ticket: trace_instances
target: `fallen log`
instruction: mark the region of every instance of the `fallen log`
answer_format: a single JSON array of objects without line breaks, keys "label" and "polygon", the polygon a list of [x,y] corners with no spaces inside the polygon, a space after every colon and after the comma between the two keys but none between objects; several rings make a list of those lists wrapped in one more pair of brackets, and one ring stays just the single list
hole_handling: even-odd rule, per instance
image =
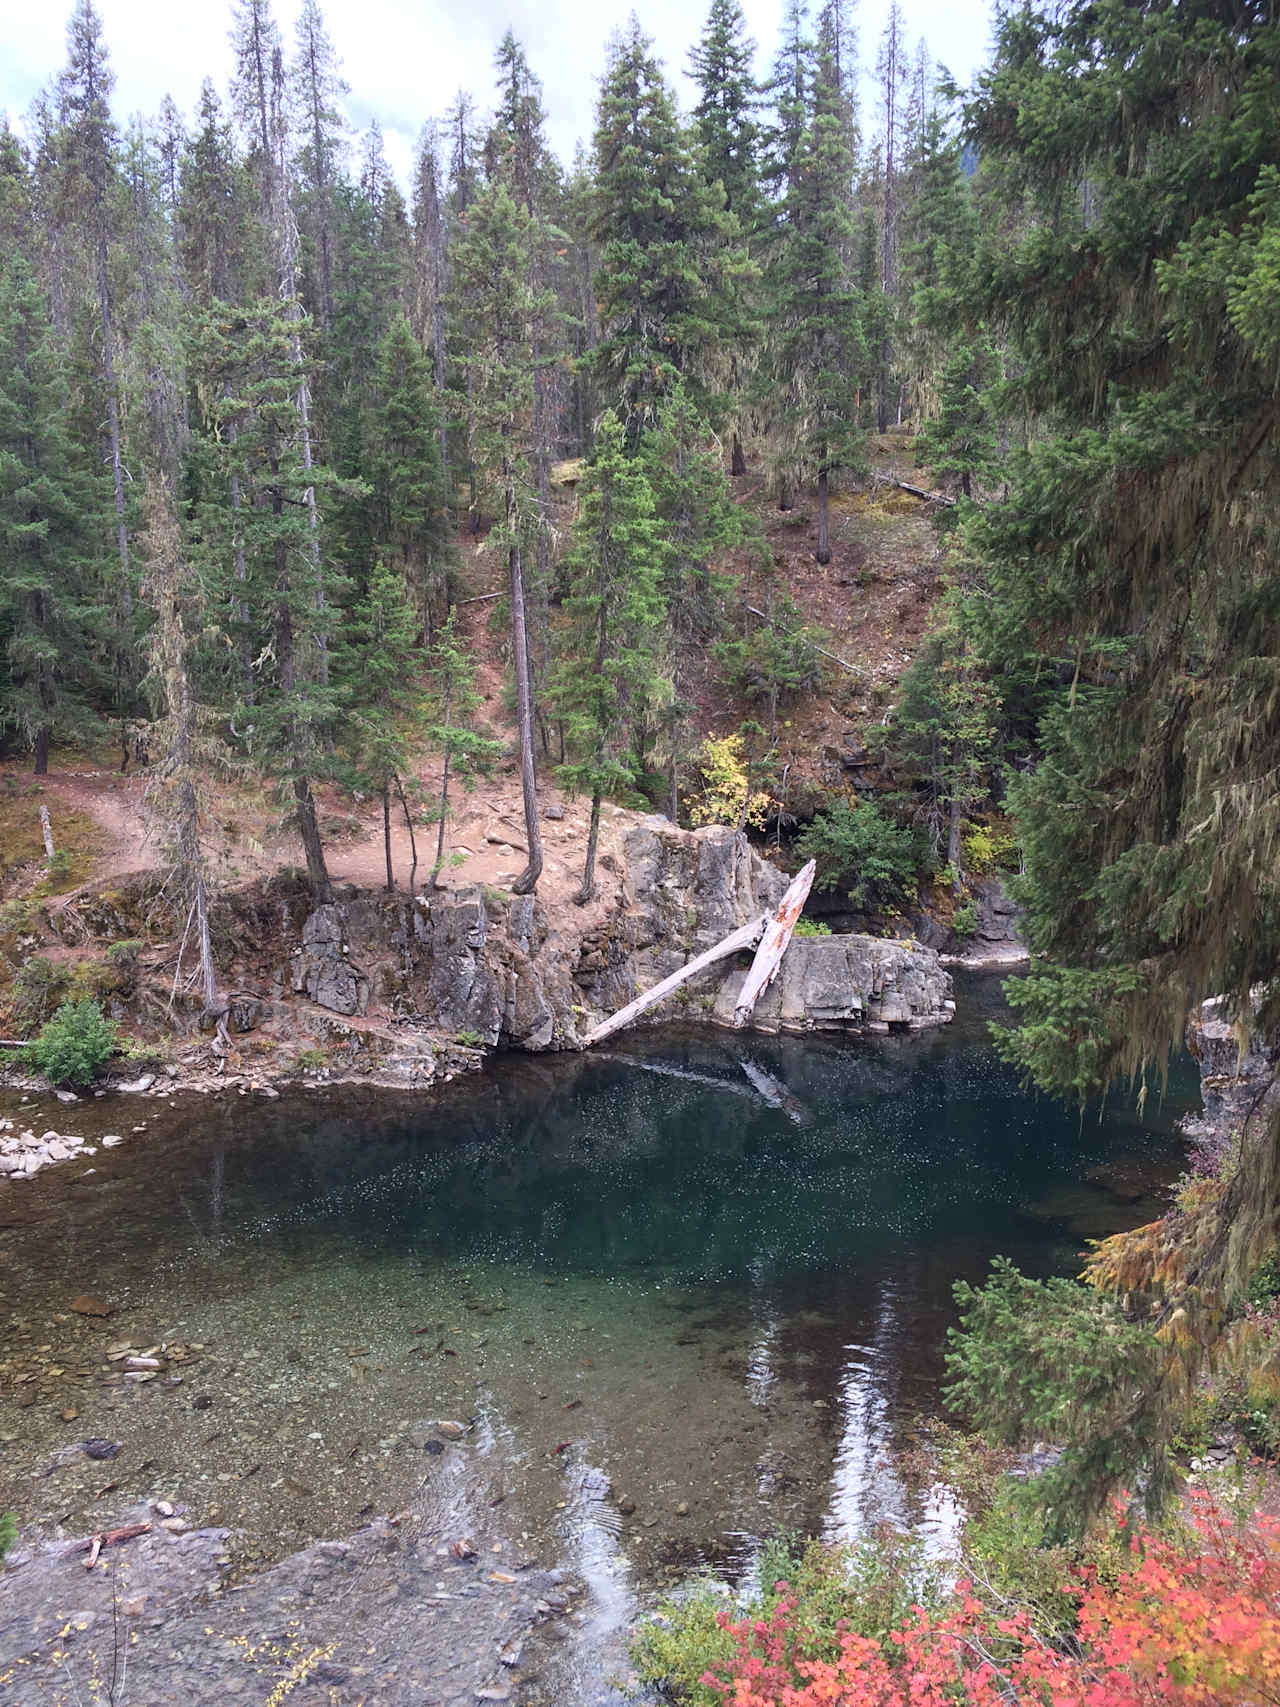
[{"label": "fallen log", "polygon": [[945,494],[931,491],[891,477],[879,476],[874,483],[878,485],[887,485],[906,492],[927,502],[935,503],[947,507],[954,507],[955,499]]},{"label": "fallen log", "polygon": [[582,1041],[581,1047],[587,1048],[616,1032],[669,995],[690,979],[719,961],[745,948],[753,947],[760,939],[769,923],[767,915],[743,925],[594,1028]]},{"label": "fallen log", "polygon": [[816,861],[810,860],[795,877],[783,897],[774,916],[768,923],[735,1004],[734,1027],[739,1028],[746,1023],[759,999],[776,975],[808,896],[816,870]]}]

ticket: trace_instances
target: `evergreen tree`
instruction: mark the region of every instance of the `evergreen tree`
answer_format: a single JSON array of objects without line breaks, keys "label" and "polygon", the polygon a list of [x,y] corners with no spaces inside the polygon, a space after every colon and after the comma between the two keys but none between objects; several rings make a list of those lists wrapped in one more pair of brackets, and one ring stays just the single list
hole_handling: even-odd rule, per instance
[{"label": "evergreen tree", "polygon": [[446,383],[446,325],[448,281],[444,207],[438,137],[434,126],[428,126],[422,131],[415,168],[412,209],[413,255],[411,318],[416,335],[432,355],[434,380],[440,417],[439,434],[439,461],[443,479],[447,482],[449,473],[447,425],[443,395]]},{"label": "evergreen tree", "polygon": [[833,473],[861,465],[864,434],[858,419],[859,382],[868,364],[859,300],[842,257],[852,246],[852,223],[848,192],[852,166],[840,94],[830,55],[820,55],[813,84],[811,113],[801,142],[770,260],[774,454],[785,481],[816,477],[819,507],[817,561],[829,563],[829,488]]},{"label": "evergreen tree", "polygon": [[723,193],[707,185],[697,171],[677,116],[674,98],[648,41],[634,20],[628,32],[613,41],[597,109],[594,234],[601,247],[596,286],[601,322],[599,343],[588,358],[605,391],[621,413],[633,446],[676,380],[683,375],[703,410],[716,413],[719,371],[726,345],[742,334],[735,286],[747,263],[733,217],[723,211]]},{"label": "evergreen tree", "polygon": [[[956,487],[965,499],[973,498],[973,479],[986,477],[997,461],[998,432],[991,399],[991,388],[998,375],[997,355],[987,340],[954,344],[940,378],[938,412],[924,427],[916,439],[917,462],[930,468],[935,482],[945,490]],[[954,513],[946,512],[949,524]]]},{"label": "evergreen tree", "polygon": [[391,833],[391,806],[393,789],[402,803],[413,852],[408,892],[414,892],[417,860],[412,817],[401,779],[408,767],[408,743],[423,715],[423,697],[416,672],[418,621],[404,578],[380,561],[373,566],[365,596],[354,607],[347,625],[342,663],[347,702],[352,707],[342,726],[350,767],[347,778],[358,788],[378,792],[382,803],[386,888],[389,893],[395,889]]},{"label": "evergreen tree", "polygon": [[[994,220],[976,272],[969,312],[1010,344],[1013,395],[1037,420],[1031,448],[1010,462],[1011,498],[971,521],[969,536],[989,579],[984,635],[995,667],[1033,652],[1056,693],[1042,726],[1043,760],[1011,793],[1026,858],[1026,938],[1058,967],[1030,979],[1010,1053],[1045,1086],[1077,1092],[1166,1057],[1181,1041],[1188,1004],[1224,992],[1243,1032],[1274,1027],[1280,974],[1280,577],[1280,459],[1277,339],[1280,130],[1276,102],[1280,24],[1269,10],[1237,5],[1191,9],[1155,4],[1014,11],[1001,16],[995,67],[981,82],[967,119],[989,183],[1018,214],[1021,231],[1003,254]],[[1247,1140],[1233,1180],[1188,1249],[1187,1311],[1240,1282],[1280,1227],[1280,1123]]]},{"label": "evergreen tree", "polygon": [[747,513],[735,503],[719,456],[684,386],[677,386],[664,408],[660,422],[641,440],[640,461],[652,493],[661,536],[661,593],[665,613],[663,667],[668,686],[662,698],[662,718],[668,746],[668,815],[677,822],[680,780],[692,746],[693,678],[722,628],[726,578],[713,567],[717,556],[742,544],[751,529]]},{"label": "evergreen tree", "polygon": [[[297,383],[299,323],[286,305],[269,300],[240,310],[217,305],[197,322],[192,359],[212,438],[205,451],[211,468],[200,522],[211,582],[248,672],[240,685],[237,718],[250,759],[278,780],[301,836],[312,886],[320,901],[330,894],[311,781],[326,771],[338,728],[341,697],[328,680],[334,605],[343,583],[317,546],[315,488],[332,484],[326,470],[314,465],[299,404]],[[236,491],[244,495],[242,508],[232,500]]]},{"label": "evergreen tree", "polygon": [[94,627],[94,532],[105,516],[95,509],[95,489],[68,437],[64,401],[65,380],[49,328],[47,309],[24,256],[14,253],[0,272],[0,658],[0,724],[16,732],[33,753],[35,774],[46,774],[51,742],[83,737],[93,725],[94,663],[103,642]]},{"label": "evergreen tree", "polygon": [[345,143],[343,120],[338,103],[349,90],[340,73],[338,56],[330,40],[317,0],[304,0],[295,27],[295,56],[288,73],[296,127],[300,140],[297,164],[302,184],[299,225],[303,239],[314,254],[316,318],[322,332],[328,332],[333,320],[334,220],[333,197],[335,181],[341,176]]},{"label": "evergreen tree", "polygon": [[59,168],[63,220],[79,227],[91,269],[99,340],[100,375],[112,479],[119,578],[117,594],[121,616],[121,649],[129,644],[124,631],[132,615],[132,582],[125,497],[126,473],[121,418],[121,394],[116,368],[116,337],[110,253],[112,230],[112,198],[115,185],[117,136],[108,101],[114,81],[100,19],[89,0],[77,0],[68,25],[68,61],[58,80]]},{"label": "evergreen tree", "polygon": [[757,118],[760,95],[752,73],[755,50],[739,0],[712,0],[701,38],[691,52],[689,70],[700,91],[693,113],[698,163],[706,182],[721,184],[727,209],[736,216],[743,234],[754,233],[763,218],[760,149],[762,130]]},{"label": "evergreen tree", "polygon": [[[899,0],[891,0],[877,59],[881,117],[882,260],[881,285],[887,303],[895,305],[899,286],[899,226],[902,202],[900,180],[905,143],[905,107],[911,71],[905,37],[905,21]],[[890,321],[886,320],[880,344],[877,383],[877,425],[881,434],[888,429],[891,413],[891,382],[894,351]]]},{"label": "evergreen tree", "polygon": [[501,517],[495,533],[507,555],[512,615],[512,644],[528,864],[513,886],[516,893],[532,893],[542,870],[542,850],[537,806],[532,682],[525,594],[525,555],[539,515],[529,500],[534,378],[531,327],[542,311],[530,283],[531,220],[500,178],[479,192],[453,251],[453,282],[456,300],[465,314],[468,333],[462,357],[473,415],[473,454],[477,478],[495,496]]},{"label": "evergreen tree", "polygon": [[192,298],[203,307],[216,300],[232,302],[264,286],[261,255],[254,252],[261,242],[255,231],[249,181],[236,155],[231,128],[211,82],[207,78],[202,85],[194,133],[183,156],[180,171],[181,226],[178,242],[185,283]]},{"label": "evergreen tree", "polygon": [[551,697],[574,756],[557,772],[569,789],[591,794],[590,826],[579,902],[592,900],[602,797],[633,787],[637,773],[632,732],[661,689],[657,663],[658,637],[663,618],[660,538],[652,494],[639,461],[627,456],[625,432],[619,417],[610,410],[598,426],[595,457],[583,478],[572,541],[565,563],[569,589],[564,600],[566,630],[561,637],[563,660],[557,671]]},{"label": "evergreen tree", "polygon": [[445,618],[449,601],[452,544],[439,452],[439,415],[430,365],[403,312],[390,325],[380,345],[375,391],[366,429],[363,465],[370,487],[368,500],[373,512],[373,536],[383,560],[403,577],[418,615],[418,628],[428,633]]}]

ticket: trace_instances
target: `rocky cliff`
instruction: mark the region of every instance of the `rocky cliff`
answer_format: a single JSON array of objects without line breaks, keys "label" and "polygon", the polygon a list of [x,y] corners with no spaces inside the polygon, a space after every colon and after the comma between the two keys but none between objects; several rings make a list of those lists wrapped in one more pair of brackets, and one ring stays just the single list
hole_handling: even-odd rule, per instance
[{"label": "rocky cliff", "polygon": [[[471,886],[413,898],[355,892],[310,913],[302,923],[288,978],[293,990],[332,1012],[357,1017],[376,1005],[397,1019],[486,1045],[538,1050],[571,1048],[598,1021],[738,927],[776,906],[788,879],[752,850],[745,836],[720,827],[684,832],[660,817],[637,819],[621,838],[615,902],[600,919],[585,925],[574,915],[551,918],[537,900]],[[950,980],[934,952],[915,943],[851,936],[794,939],[775,985],[760,1003],[755,1024],[766,1030],[914,1028],[950,1019]],[[702,1018],[728,1025],[749,955],[738,965],[728,961],[682,989],[647,1019]]]}]

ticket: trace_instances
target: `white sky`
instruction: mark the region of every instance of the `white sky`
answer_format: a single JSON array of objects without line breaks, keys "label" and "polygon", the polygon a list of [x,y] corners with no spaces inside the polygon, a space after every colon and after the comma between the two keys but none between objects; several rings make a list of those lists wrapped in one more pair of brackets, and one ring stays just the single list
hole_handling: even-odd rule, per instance
[{"label": "white sky", "polygon": [[[523,43],[532,68],[543,83],[552,146],[567,165],[578,138],[589,144],[606,39],[629,18],[633,0],[543,0],[517,7],[508,0],[455,0],[448,6],[424,0],[320,0],[352,92],[347,107],[355,131],[377,119],[383,130],[389,162],[405,185],[422,122],[442,114],[460,87],[470,90],[483,113],[491,102],[493,52],[508,25]],[[166,0],[94,0],[103,20],[116,80],[114,106],[118,119],[155,112],[167,92],[190,119],[202,79],[210,74],[224,100],[230,68],[229,4]],[[65,26],[71,0],[34,5],[18,0],[0,0],[0,109],[17,129],[33,97],[58,71],[65,57]],[[990,41],[990,0],[902,0],[912,49],[923,34],[933,57],[964,83],[986,58]],[[687,106],[691,97],[683,66],[705,20],[707,0],[636,0],[635,7]],[[757,73],[763,74],[775,52],[783,0],[742,0],[758,48]],[[855,11],[863,69],[873,67],[888,0],[859,0]],[[275,0],[286,49],[291,49],[298,0]],[[863,100],[863,134],[873,131],[873,91],[866,85]]]}]

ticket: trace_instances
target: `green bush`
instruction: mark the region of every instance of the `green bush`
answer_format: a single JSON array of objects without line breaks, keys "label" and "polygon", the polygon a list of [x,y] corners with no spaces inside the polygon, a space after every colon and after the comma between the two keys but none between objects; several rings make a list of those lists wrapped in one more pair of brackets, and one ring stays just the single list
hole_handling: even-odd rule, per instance
[{"label": "green bush", "polygon": [[843,801],[816,816],[797,839],[796,848],[802,858],[817,861],[816,888],[827,891],[844,890],[857,908],[895,908],[914,900],[921,854],[914,834],[893,822],[871,802],[859,800],[851,804]]},{"label": "green bush", "polygon": [[833,934],[829,925],[822,922],[803,917],[798,920],[794,929],[794,936],[810,938],[829,937]]},{"label": "green bush", "polygon": [[951,921],[951,928],[954,934],[963,941],[972,937],[976,929],[978,920],[978,909],[975,900],[969,899],[954,910]]},{"label": "green bush", "polygon": [[965,870],[974,876],[988,875],[996,871],[1017,872],[1019,865],[1019,855],[1017,843],[1012,831],[1005,827],[973,824],[963,838]]},{"label": "green bush", "polygon": [[70,973],[65,966],[56,964],[43,956],[33,956],[20,967],[13,982],[12,1010],[17,1028],[25,1034],[34,1031],[51,1018],[65,997],[70,980]]},{"label": "green bush", "polygon": [[0,1513],[0,1561],[2,1561],[9,1549],[14,1545],[17,1536],[16,1523],[12,1514]]},{"label": "green bush", "polygon": [[117,1045],[117,1027],[106,1018],[97,1002],[87,998],[73,1002],[64,1002],[42,1028],[37,1038],[28,1046],[27,1055],[32,1064],[54,1085],[88,1085],[106,1060],[114,1053]]}]

